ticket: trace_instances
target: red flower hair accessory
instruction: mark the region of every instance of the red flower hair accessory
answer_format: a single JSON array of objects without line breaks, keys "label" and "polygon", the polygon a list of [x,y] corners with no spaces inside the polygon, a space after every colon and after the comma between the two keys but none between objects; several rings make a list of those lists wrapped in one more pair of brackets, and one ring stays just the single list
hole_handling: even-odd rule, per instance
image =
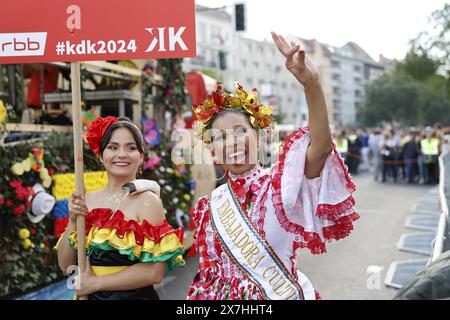
[{"label": "red flower hair accessory", "polygon": [[88,130],[86,138],[90,148],[97,154],[101,153],[100,152],[100,142],[106,131],[111,124],[119,121],[119,119],[115,117],[111,116],[103,117],[99,117],[93,121]]}]

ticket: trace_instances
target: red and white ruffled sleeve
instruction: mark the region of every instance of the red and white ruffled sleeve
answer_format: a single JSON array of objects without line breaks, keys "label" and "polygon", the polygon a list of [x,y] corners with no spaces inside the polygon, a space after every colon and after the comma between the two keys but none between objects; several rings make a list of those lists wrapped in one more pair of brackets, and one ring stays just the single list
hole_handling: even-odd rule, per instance
[{"label": "red and white ruffled sleeve", "polygon": [[209,209],[208,200],[209,202],[208,196],[203,196],[197,200],[196,204],[190,211],[191,221],[191,225],[192,229],[195,229],[194,235],[193,237],[194,241],[192,246],[189,252],[188,251],[188,256],[194,256],[198,249],[199,242],[203,235],[204,231],[201,227],[205,215]]},{"label": "red and white ruffled sleeve", "polygon": [[285,138],[278,162],[271,168],[272,180],[272,202],[274,206],[278,221],[285,230],[296,235],[297,247],[307,247],[315,254],[326,252],[325,241],[337,240],[348,236],[353,229],[353,222],[359,218],[354,207],[355,203],[352,193],[356,190],[341,156],[333,143],[333,150],[326,160],[319,177],[312,179],[306,178],[304,172],[307,149],[310,143],[310,135],[308,127],[298,129]]}]

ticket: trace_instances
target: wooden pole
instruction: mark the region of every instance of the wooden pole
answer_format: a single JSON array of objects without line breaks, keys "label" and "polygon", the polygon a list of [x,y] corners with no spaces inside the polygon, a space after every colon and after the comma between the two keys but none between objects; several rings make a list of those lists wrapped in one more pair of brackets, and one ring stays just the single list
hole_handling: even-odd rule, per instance
[{"label": "wooden pole", "polygon": [[[71,62],[71,88],[72,92],[73,136],[74,158],[75,176],[75,191],[77,194],[84,195],[84,183],[83,160],[82,120],[81,105],[80,67],[80,62]],[[85,218],[82,216],[78,216],[77,219],[76,224],[78,247],[77,251],[78,263],[78,274],[84,273],[86,266],[85,231]],[[77,297],[81,300],[86,300],[88,297]]]}]

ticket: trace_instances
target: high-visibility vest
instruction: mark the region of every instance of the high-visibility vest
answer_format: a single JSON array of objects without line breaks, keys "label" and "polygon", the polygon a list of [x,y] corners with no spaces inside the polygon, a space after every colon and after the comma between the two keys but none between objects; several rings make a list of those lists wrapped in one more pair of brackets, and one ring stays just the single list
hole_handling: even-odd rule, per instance
[{"label": "high-visibility vest", "polygon": [[354,134],[350,135],[348,138],[352,143],[356,141],[358,138],[358,136]]},{"label": "high-visibility vest", "polygon": [[408,141],[408,137],[406,136],[402,138],[401,141],[401,146],[404,146]]},{"label": "high-visibility vest", "polygon": [[348,140],[344,138],[342,139],[341,139],[336,142],[336,146],[337,150],[341,153],[347,153],[348,151]]},{"label": "high-visibility vest", "polygon": [[420,143],[421,143],[421,152],[425,155],[438,155],[439,153],[439,139],[435,138],[430,138],[432,139],[422,139]]}]

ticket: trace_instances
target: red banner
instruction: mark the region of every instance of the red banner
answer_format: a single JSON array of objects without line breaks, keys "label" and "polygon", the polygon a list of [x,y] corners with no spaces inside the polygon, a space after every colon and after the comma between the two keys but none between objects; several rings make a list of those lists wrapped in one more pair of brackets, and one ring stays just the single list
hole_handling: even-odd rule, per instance
[{"label": "red banner", "polygon": [[98,60],[122,60],[135,59],[192,57],[196,55],[195,28],[195,4],[193,0],[39,0],[4,0],[0,5],[2,16],[0,20],[0,63],[58,62]]}]

